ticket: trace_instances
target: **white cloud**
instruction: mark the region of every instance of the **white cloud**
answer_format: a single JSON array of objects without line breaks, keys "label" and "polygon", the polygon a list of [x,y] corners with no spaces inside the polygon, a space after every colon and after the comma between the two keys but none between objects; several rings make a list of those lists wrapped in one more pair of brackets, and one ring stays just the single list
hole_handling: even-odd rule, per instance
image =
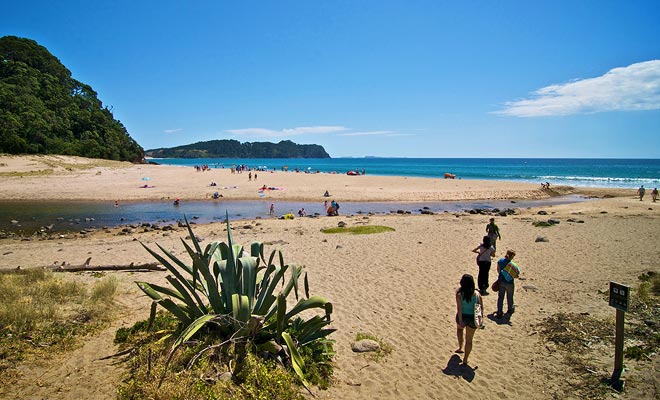
[{"label": "white cloud", "polygon": [[179,128],[175,129],[168,129],[163,131],[163,132],[168,134],[177,133],[183,131],[183,129]]},{"label": "white cloud", "polygon": [[530,98],[505,103],[505,109],[495,112],[496,114],[521,117],[558,116],[614,111],[631,111],[660,109],[660,60],[653,60],[629,65],[625,67],[615,68],[598,77],[585,79],[578,79],[567,83],[548,86],[533,92]]},{"label": "white cloud", "polygon": [[414,136],[414,134],[406,133],[397,133],[393,131],[367,131],[363,132],[351,132],[341,133],[336,136],[383,136],[388,137],[409,136]]},{"label": "white cloud", "polygon": [[311,127],[300,127],[278,130],[259,128],[249,128],[229,130],[227,132],[237,135],[243,135],[263,137],[285,137],[296,136],[306,134],[325,134],[339,132],[348,130],[348,128],[341,126],[315,126]]}]

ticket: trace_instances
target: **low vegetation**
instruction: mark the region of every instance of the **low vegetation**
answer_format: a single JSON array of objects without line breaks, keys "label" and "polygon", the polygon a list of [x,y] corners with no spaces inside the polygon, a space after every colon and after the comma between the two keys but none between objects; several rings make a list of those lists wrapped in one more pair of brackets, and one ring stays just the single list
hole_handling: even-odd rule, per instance
[{"label": "low vegetation", "polygon": [[39,357],[46,357],[57,352],[69,350],[80,343],[79,338],[101,328],[110,320],[112,303],[117,284],[113,277],[107,277],[98,281],[90,288],[83,284],[42,269],[32,269],[24,271],[0,273],[0,377],[10,383],[13,369],[18,362]]},{"label": "low vegetation", "polygon": [[[547,318],[538,325],[542,340],[553,344],[564,356],[564,362],[571,372],[566,393],[558,393],[557,396],[561,397],[570,393],[580,398],[591,399],[605,399],[612,390],[608,386],[610,370],[606,373],[598,372],[606,369],[602,361],[596,358],[595,349],[613,349],[614,343],[615,322],[613,317],[604,319],[596,318],[586,313],[558,313]],[[660,275],[650,272],[639,276],[641,282],[631,298],[629,310],[626,314],[625,327],[624,362],[636,362],[653,364],[660,351]],[[632,384],[641,387],[657,388],[658,382],[654,381],[650,382],[644,381],[638,376],[631,380]]]},{"label": "low vegetation", "polygon": [[[131,372],[120,388],[120,398],[253,399],[302,399],[299,383],[309,390],[313,385],[323,389],[329,385],[332,375],[333,341],[327,337],[335,330],[328,328],[333,305],[321,296],[310,296],[308,279],[301,266],[285,264],[281,251],[273,251],[266,261],[263,243],[252,243],[247,249],[233,242],[230,225],[227,221],[228,242],[213,242],[203,250],[188,224],[190,243],[182,241],[192,261],[190,265],[159,246],[160,253],[145,247],[172,275],[167,277],[168,287],[137,281],[138,286],[153,301],[150,319],[117,332],[116,341],[129,350]],[[286,300],[296,297],[296,303],[290,308]],[[304,297],[299,298],[299,289],[304,289]],[[303,286],[298,285],[303,276]]]},{"label": "low vegetation", "polygon": [[340,233],[359,234],[372,234],[386,232],[395,231],[395,229],[390,227],[385,226],[373,225],[366,225],[364,226],[340,227],[329,228],[321,230],[323,233],[330,234]]}]

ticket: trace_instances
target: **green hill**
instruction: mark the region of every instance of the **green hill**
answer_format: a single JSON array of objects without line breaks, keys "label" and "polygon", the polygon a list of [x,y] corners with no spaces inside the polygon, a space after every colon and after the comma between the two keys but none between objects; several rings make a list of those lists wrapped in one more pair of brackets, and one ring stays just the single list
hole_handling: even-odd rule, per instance
[{"label": "green hill", "polygon": [[0,153],[21,154],[59,154],[137,162],[144,162],[144,149],[132,139],[121,122],[115,120],[111,112],[97,97],[97,93],[89,86],[72,78],[70,71],[44,47],[33,40],[11,36],[0,37]]},{"label": "green hill", "polygon": [[288,140],[282,141],[278,143],[262,142],[249,142],[241,143],[235,140],[213,140],[169,148],[163,148],[147,150],[145,155],[158,158],[331,158],[321,145],[300,145]]}]

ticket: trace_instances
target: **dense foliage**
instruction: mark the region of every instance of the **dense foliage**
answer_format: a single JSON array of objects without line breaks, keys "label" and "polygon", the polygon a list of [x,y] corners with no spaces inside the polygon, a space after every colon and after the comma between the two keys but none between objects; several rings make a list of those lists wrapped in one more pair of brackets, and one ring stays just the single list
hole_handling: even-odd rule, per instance
[{"label": "dense foliage", "polygon": [[0,37],[0,153],[62,154],[136,162],[141,162],[145,156],[142,147],[131,138],[123,125],[113,117],[111,112],[97,97],[97,93],[89,86],[72,78],[70,71],[44,47],[32,40],[10,36]]},{"label": "dense foliage", "polygon": [[[171,347],[159,385],[166,379],[169,362],[178,359],[173,366],[186,364],[185,370],[190,370],[203,356],[210,357],[216,368],[231,372],[233,380],[238,384],[244,383],[250,353],[265,361],[272,361],[294,374],[307,388],[310,383],[325,387],[332,372],[331,361],[334,354],[331,340],[327,338],[335,330],[327,327],[331,323],[332,303],[319,295],[310,296],[307,274],[303,278],[304,298],[299,298],[299,278],[303,276],[303,266],[285,264],[281,251],[273,251],[267,260],[264,256],[264,244],[256,241],[247,248],[234,243],[227,215],[227,242],[212,242],[203,249],[188,223],[188,231],[192,245],[181,240],[193,264],[187,263],[158,245],[161,254],[143,245],[172,275],[166,277],[168,287],[146,282],[136,282],[138,286],[153,302],[149,326],[153,326],[157,319],[156,308],[162,307],[178,320],[178,327],[166,337],[159,338],[158,342],[171,341]],[[117,339],[122,341],[131,334],[118,332]],[[288,306],[287,299],[295,296],[297,301],[292,307]],[[202,343],[202,347],[189,352],[191,344],[195,347]],[[182,356],[174,356],[183,353],[184,362],[179,362]]]},{"label": "dense foliage", "polygon": [[241,143],[236,140],[210,140],[212,141],[199,142],[192,144],[169,148],[163,148],[147,150],[147,155],[158,158],[331,158],[321,145],[300,145],[288,140],[282,141],[278,143],[262,142],[249,142]]}]

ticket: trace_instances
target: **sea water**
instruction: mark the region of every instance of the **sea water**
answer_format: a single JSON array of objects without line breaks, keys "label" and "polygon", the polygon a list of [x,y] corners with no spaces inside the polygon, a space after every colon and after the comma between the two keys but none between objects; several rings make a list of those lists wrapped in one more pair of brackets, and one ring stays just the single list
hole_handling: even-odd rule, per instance
[{"label": "sea water", "polygon": [[582,159],[460,158],[341,158],[319,159],[253,159],[200,158],[196,159],[149,159],[162,164],[186,166],[207,165],[211,168],[229,168],[233,165],[246,165],[251,168],[274,169],[281,170],[284,166],[290,171],[308,172],[345,173],[353,169],[375,175],[442,178],[445,172],[453,174],[459,179],[469,179],[515,181],[536,183],[549,182],[553,185],[563,185],[581,187],[626,188],[637,188],[643,184],[646,188],[660,187],[660,159]]}]

